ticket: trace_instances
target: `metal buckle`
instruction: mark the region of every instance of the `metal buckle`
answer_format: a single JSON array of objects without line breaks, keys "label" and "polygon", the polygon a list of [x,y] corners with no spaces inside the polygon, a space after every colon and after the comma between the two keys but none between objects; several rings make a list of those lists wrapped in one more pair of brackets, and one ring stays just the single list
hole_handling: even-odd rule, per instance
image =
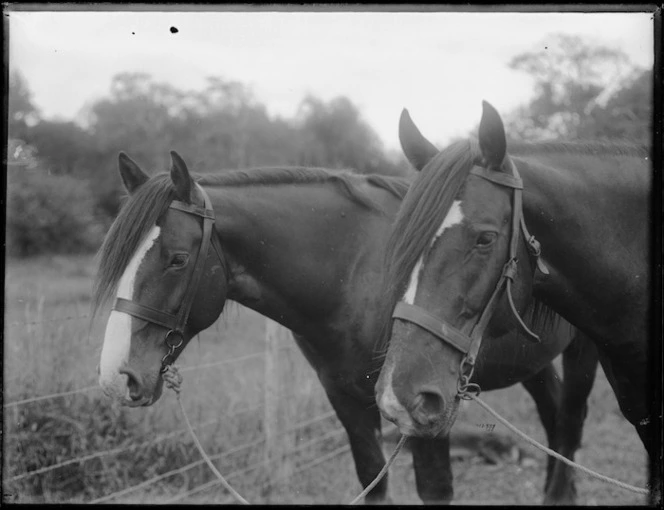
[{"label": "metal buckle", "polygon": [[540,243],[536,239],[534,235],[531,235],[529,239],[527,239],[527,243],[531,254],[534,257],[539,257],[541,254],[541,247]]},{"label": "metal buckle", "polygon": [[[184,340],[182,332],[181,332],[177,330],[170,330],[167,334],[165,340],[166,345],[173,351],[178,348],[183,344]],[[173,335],[178,335],[179,337],[179,341],[178,343],[174,345],[170,343],[169,344],[169,340],[172,336]]]},{"label": "metal buckle", "polygon": [[[168,368],[174,361],[172,358],[176,350],[183,345],[184,342],[183,333],[177,330],[170,330],[167,334],[165,339],[165,343],[169,348],[169,352],[163,356],[161,361],[162,365],[160,371],[163,375],[168,369]],[[175,335],[179,336],[179,341],[175,344],[168,341]]]},{"label": "metal buckle", "polygon": [[475,383],[471,383],[470,380],[473,374],[475,365],[475,360],[467,355],[462,360],[460,366],[460,376],[457,382],[457,398],[464,400],[471,400],[473,394],[476,398],[481,393],[481,389],[479,385]]},{"label": "metal buckle", "polygon": [[503,270],[502,277],[513,281],[517,273],[517,258],[512,258],[504,265]]}]

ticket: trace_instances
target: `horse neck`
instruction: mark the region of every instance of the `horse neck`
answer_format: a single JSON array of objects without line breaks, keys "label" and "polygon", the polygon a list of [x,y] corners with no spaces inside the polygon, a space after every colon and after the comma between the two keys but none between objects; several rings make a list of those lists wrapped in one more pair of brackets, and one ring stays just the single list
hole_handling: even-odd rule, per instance
[{"label": "horse neck", "polygon": [[564,316],[573,319],[584,314],[597,315],[596,310],[607,300],[622,295],[633,302],[645,295],[643,285],[647,285],[648,267],[650,176],[647,162],[637,157],[627,156],[602,156],[557,153],[553,154],[513,157],[514,161],[524,181],[523,205],[526,224],[542,245],[542,257],[551,273],[549,277],[536,278],[534,293]]},{"label": "horse neck", "polygon": [[[229,298],[266,316],[297,332],[305,330],[311,323],[334,313],[344,297],[344,289],[350,282],[350,272],[357,267],[366,251],[380,255],[383,250],[373,246],[373,239],[380,243],[386,236],[390,218],[367,209],[343,196],[332,183],[208,188],[216,215],[216,227],[230,266]],[[396,211],[399,201],[375,190],[373,199],[379,198],[390,209]],[[366,232],[375,232],[378,237],[369,236]]]}]

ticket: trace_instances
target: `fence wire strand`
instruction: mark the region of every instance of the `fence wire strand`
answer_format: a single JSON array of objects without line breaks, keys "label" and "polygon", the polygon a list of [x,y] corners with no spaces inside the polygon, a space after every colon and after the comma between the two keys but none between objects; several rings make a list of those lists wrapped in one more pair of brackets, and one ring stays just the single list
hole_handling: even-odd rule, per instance
[{"label": "fence wire strand", "polygon": [[[188,432],[186,428],[184,428],[159,436],[155,439],[125,446],[111,449],[80,457],[70,459],[35,470],[26,472],[7,479],[6,482],[16,481],[30,476],[34,476],[40,474],[73,464],[83,462],[97,458],[138,449],[167,440]],[[261,404],[241,409],[228,414],[221,418],[215,418],[197,425],[194,429],[201,429],[235,416],[260,409],[264,405]]]},{"label": "fence wire strand", "polygon": [[[170,504],[174,502],[216,486],[220,485],[220,481],[215,479],[195,488],[175,496],[163,502],[163,504]],[[344,433],[346,429],[336,429],[316,439],[301,444],[291,449],[286,453],[294,453],[305,449],[313,445],[329,439],[334,436]],[[252,464],[244,468],[232,472],[224,477],[228,480],[230,480],[265,466],[270,463],[274,462],[279,459],[271,459],[267,461],[263,460]],[[292,472],[290,476],[307,468],[305,467],[301,469],[299,468]],[[345,445],[339,449],[350,449],[350,445]],[[281,435],[290,431],[285,429],[277,435]],[[313,463],[309,462],[306,466],[315,465],[319,462]],[[270,483],[272,483],[281,477],[277,474],[277,478]],[[266,482],[260,486],[265,486]],[[331,453],[335,453],[338,449]],[[235,498],[230,501],[235,501]],[[317,461],[323,457],[320,457]]]},{"label": "fence wire strand", "polygon": [[[3,404],[3,409],[35,402],[72,395],[82,393],[88,392],[92,390],[100,390],[100,386],[96,384],[81,388],[64,392],[57,393],[33,397],[28,398]],[[199,369],[204,369],[227,364],[232,364],[263,356],[265,355],[264,351],[226,359],[216,362],[207,363],[199,365],[186,366],[179,369],[182,373],[183,372]]]},{"label": "fence wire strand", "polygon": [[49,319],[39,321],[21,322],[16,322],[8,324],[4,327],[10,328],[20,326],[32,326],[50,323],[57,322],[63,322],[72,320],[76,320],[89,319],[90,315],[86,313],[85,315],[81,315],[65,317],[61,317]]},{"label": "fence wire strand", "polygon": [[[91,501],[88,503],[95,504],[105,502],[125,495],[175,475],[183,473],[205,463],[204,458],[174,470],[162,474],[140,483],[136,485]],[[210,460],[219,460],[223,458],[260,444],[266,439],[259,439],[234,448],[225,452],[210,456]]]},{"label": "fence wire strand", "polygon": [[[84,456],[71,459],[20,474],[4,480],[6,482],[11,482],[44,473],[70,465],[91,460],[102,457],[130,451],[161,442],[187,432],[187,428],[183,428],[168,433],[151,440],[136,444],[111,449]],[[264,406],[264,402],[256,405],[240,409],[227,414],[223,417],[210,420],[196,425],[194,428],[199,429],[212,425],[245,413],[259,410]],[[307,420],[306,420],[284,430],[283,433],[291,432],[298,429],[336,415],[335,411],[331,411]],[[277,395],[280,398],[286,398],[297,394],[297,391]]]},{"label": "fence wire strand", "polygon": [[[292,478],[296,474],[303,472],[322,463],[326,462],[334,458],[350,451],[350,444],[345,445],[340,447],[305,464],[297,468],[288,474],[288,478]],[[261,485],[261,489],[272,483],[279,481],[286,476],[284,475],[278,475],[275,479]],[[232,503],[234,501],[231,497],[221,502],[224,504]]]},{"label": "fence wire strand", "polygon": [[[91,501],[89,503],[93,504],[105,502],[130,493],[169,477],[182,473],[204,463],[204,460],[199,460],[182,467],[154,477],[136,485]],[[277,433],[274,437],[280,437],[324,420],[335,414],[333,411],[332,413],[325,413],[314,418],[302,421]],[[265,437],[248,443],[243,444],[221,453],[209,456],[211,460],[219,460],[260,444],[266,442]],[[345,432],[344,428],[338,428],[325,435],[303,443],[298,444],[295,448],[291,449],[286,453],[292,453],[296,452]]]},{"label": "fence wire strand", "polygon": [[74,390],[58,393],[34,397],[24,399],[16,401],[11,402],[3,405],[3,409],[8,409],[8,408],[25,404],[67,396],[82,393],[88,392],[92,390],[97,390],[102,389],[97,385],[94,385]]}]

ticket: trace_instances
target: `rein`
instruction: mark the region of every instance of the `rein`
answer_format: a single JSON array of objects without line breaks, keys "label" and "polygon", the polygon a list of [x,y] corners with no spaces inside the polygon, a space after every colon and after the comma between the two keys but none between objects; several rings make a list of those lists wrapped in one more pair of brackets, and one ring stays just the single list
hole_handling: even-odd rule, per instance
[{"label": "rein", "polygon": [[510,430],[522,439],[551,456],[565,463],[570,466],[583,472],[594,478],[635,493],[648,495],[650,490],[643,488],[637,487],[601,474],[583,466],[544,446],[521,431],[500,415],[486,403],[475,395],[470,395],[469,399],[472,399],[482,407]]},{"label": "rein", "polygon": [[458,397],[467,400],[472,392],[478,396],[481,390],[479,385],[470,382],[484,332],[498,304],[503,291],[506,290],[508,302],[513,315],[516,319],[519,327],[531,341],[540,342],[540,338],[525,325],[517,310],[512,297],[512,285],[517,272],[517,254],[520,231],[524,238],[530,254],[535,259],[537,269],[545,275],[550,273],[540,258],[541,250],[539,242],[529,233],[524,220],[522,205],[523,182],[513,162],[507,158],[512,175],[478,166],[471,169],[470,173],[500,186],[511,188],[513,192],[512,221],[508,260],[503,267],[501,275],[478,321],[468,336],[443,319],[439,318],[418,306],[401,301],[395,307],[392,318],[411,322],[426,330],[464,355],[460,365],[460,375],[457,385]]},{"label": "rein", "polygon": [[196,184],[204,199],[204,208],[177,200],[172,201],[168,208],[203,218],[203,231],[201,244],[195,260],[192,276],[179,309],[176,315],[155,309],[124,298],[117,298],[113,309],[168,329],[164,342],[169,350],[162,359],[161,374],[165,372],[168,366],[172,364],[176,356],[176,351],[184,345],[184,331],[205,265],[207,253],[211,244],[223,266],[223,260],[218,237],[212,235],[215,216],[209,196],[201,186]]}]

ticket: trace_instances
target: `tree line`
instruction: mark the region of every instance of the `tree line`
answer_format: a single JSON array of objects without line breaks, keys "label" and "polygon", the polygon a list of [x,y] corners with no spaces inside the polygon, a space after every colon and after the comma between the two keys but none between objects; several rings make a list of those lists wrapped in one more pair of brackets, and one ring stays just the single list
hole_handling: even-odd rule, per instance
[{"label": "tree line", "polygon": [[19,73],[11,73],[9,91],[8,248],[11,255],[25,256],[45,251],[86,251],[98,246],[100,233],[105,230],[118,212],[123,192],[117,172],[117,154],[123,150],[149,171],[167,171],[169,150],[176,150],[185,156],[192,172],[203,173],[261,166],[313,166],[340,169],[350,168],[362,173],[405,174],[409,171],[406,161],[388,157],[378,136],[362,118],[358,108],[345,96],[326,102],[310,95],[303,99],[294,118],[272,117],[244,84],[211,76],[202,90],[181,90],[169,84],[157,82],[145,73],[121,73],[112,78],[109,94],[86,108],[84,126],[74,122],[43,119],[32,101],[28,83]]},{"label": "tree line", "polygon": [[[116,168],[118,151],[124,151],[150,171],[166,171],[170,149],[185,155],[191,171],[201,173],[259,166],[295,165],[353,169],[360,172],[404,175],[410,171],[404,158],[389,157],[376,133],[363,119],[358,108],[345,96],[327,102],[313,96],[304,97],[294,118],[273,117],[244,83],[211,76],[201,90],[181,90],[167,83],[157,82],[146,73],[121,73],[112,78],[108,95],[87,106],[80,122],[43,119],[33,102],[28,83],[18,72],[10,73],[8,101],[9,118],[7,230],[7,246],[9,255],[26,256],[44,252],[94,251],[120,207],[123,192]],[[515,56],[507,65],[534,78],[535,96],[526,104],[504,115],[507,132],[513,139],[529,141],[545,139],[624,139],[645,144],[650,144],[652,101],[652,71],[634,67],[620,50],[589,44],[577,38],[561,35],[549,37],[541,49]]]}]

